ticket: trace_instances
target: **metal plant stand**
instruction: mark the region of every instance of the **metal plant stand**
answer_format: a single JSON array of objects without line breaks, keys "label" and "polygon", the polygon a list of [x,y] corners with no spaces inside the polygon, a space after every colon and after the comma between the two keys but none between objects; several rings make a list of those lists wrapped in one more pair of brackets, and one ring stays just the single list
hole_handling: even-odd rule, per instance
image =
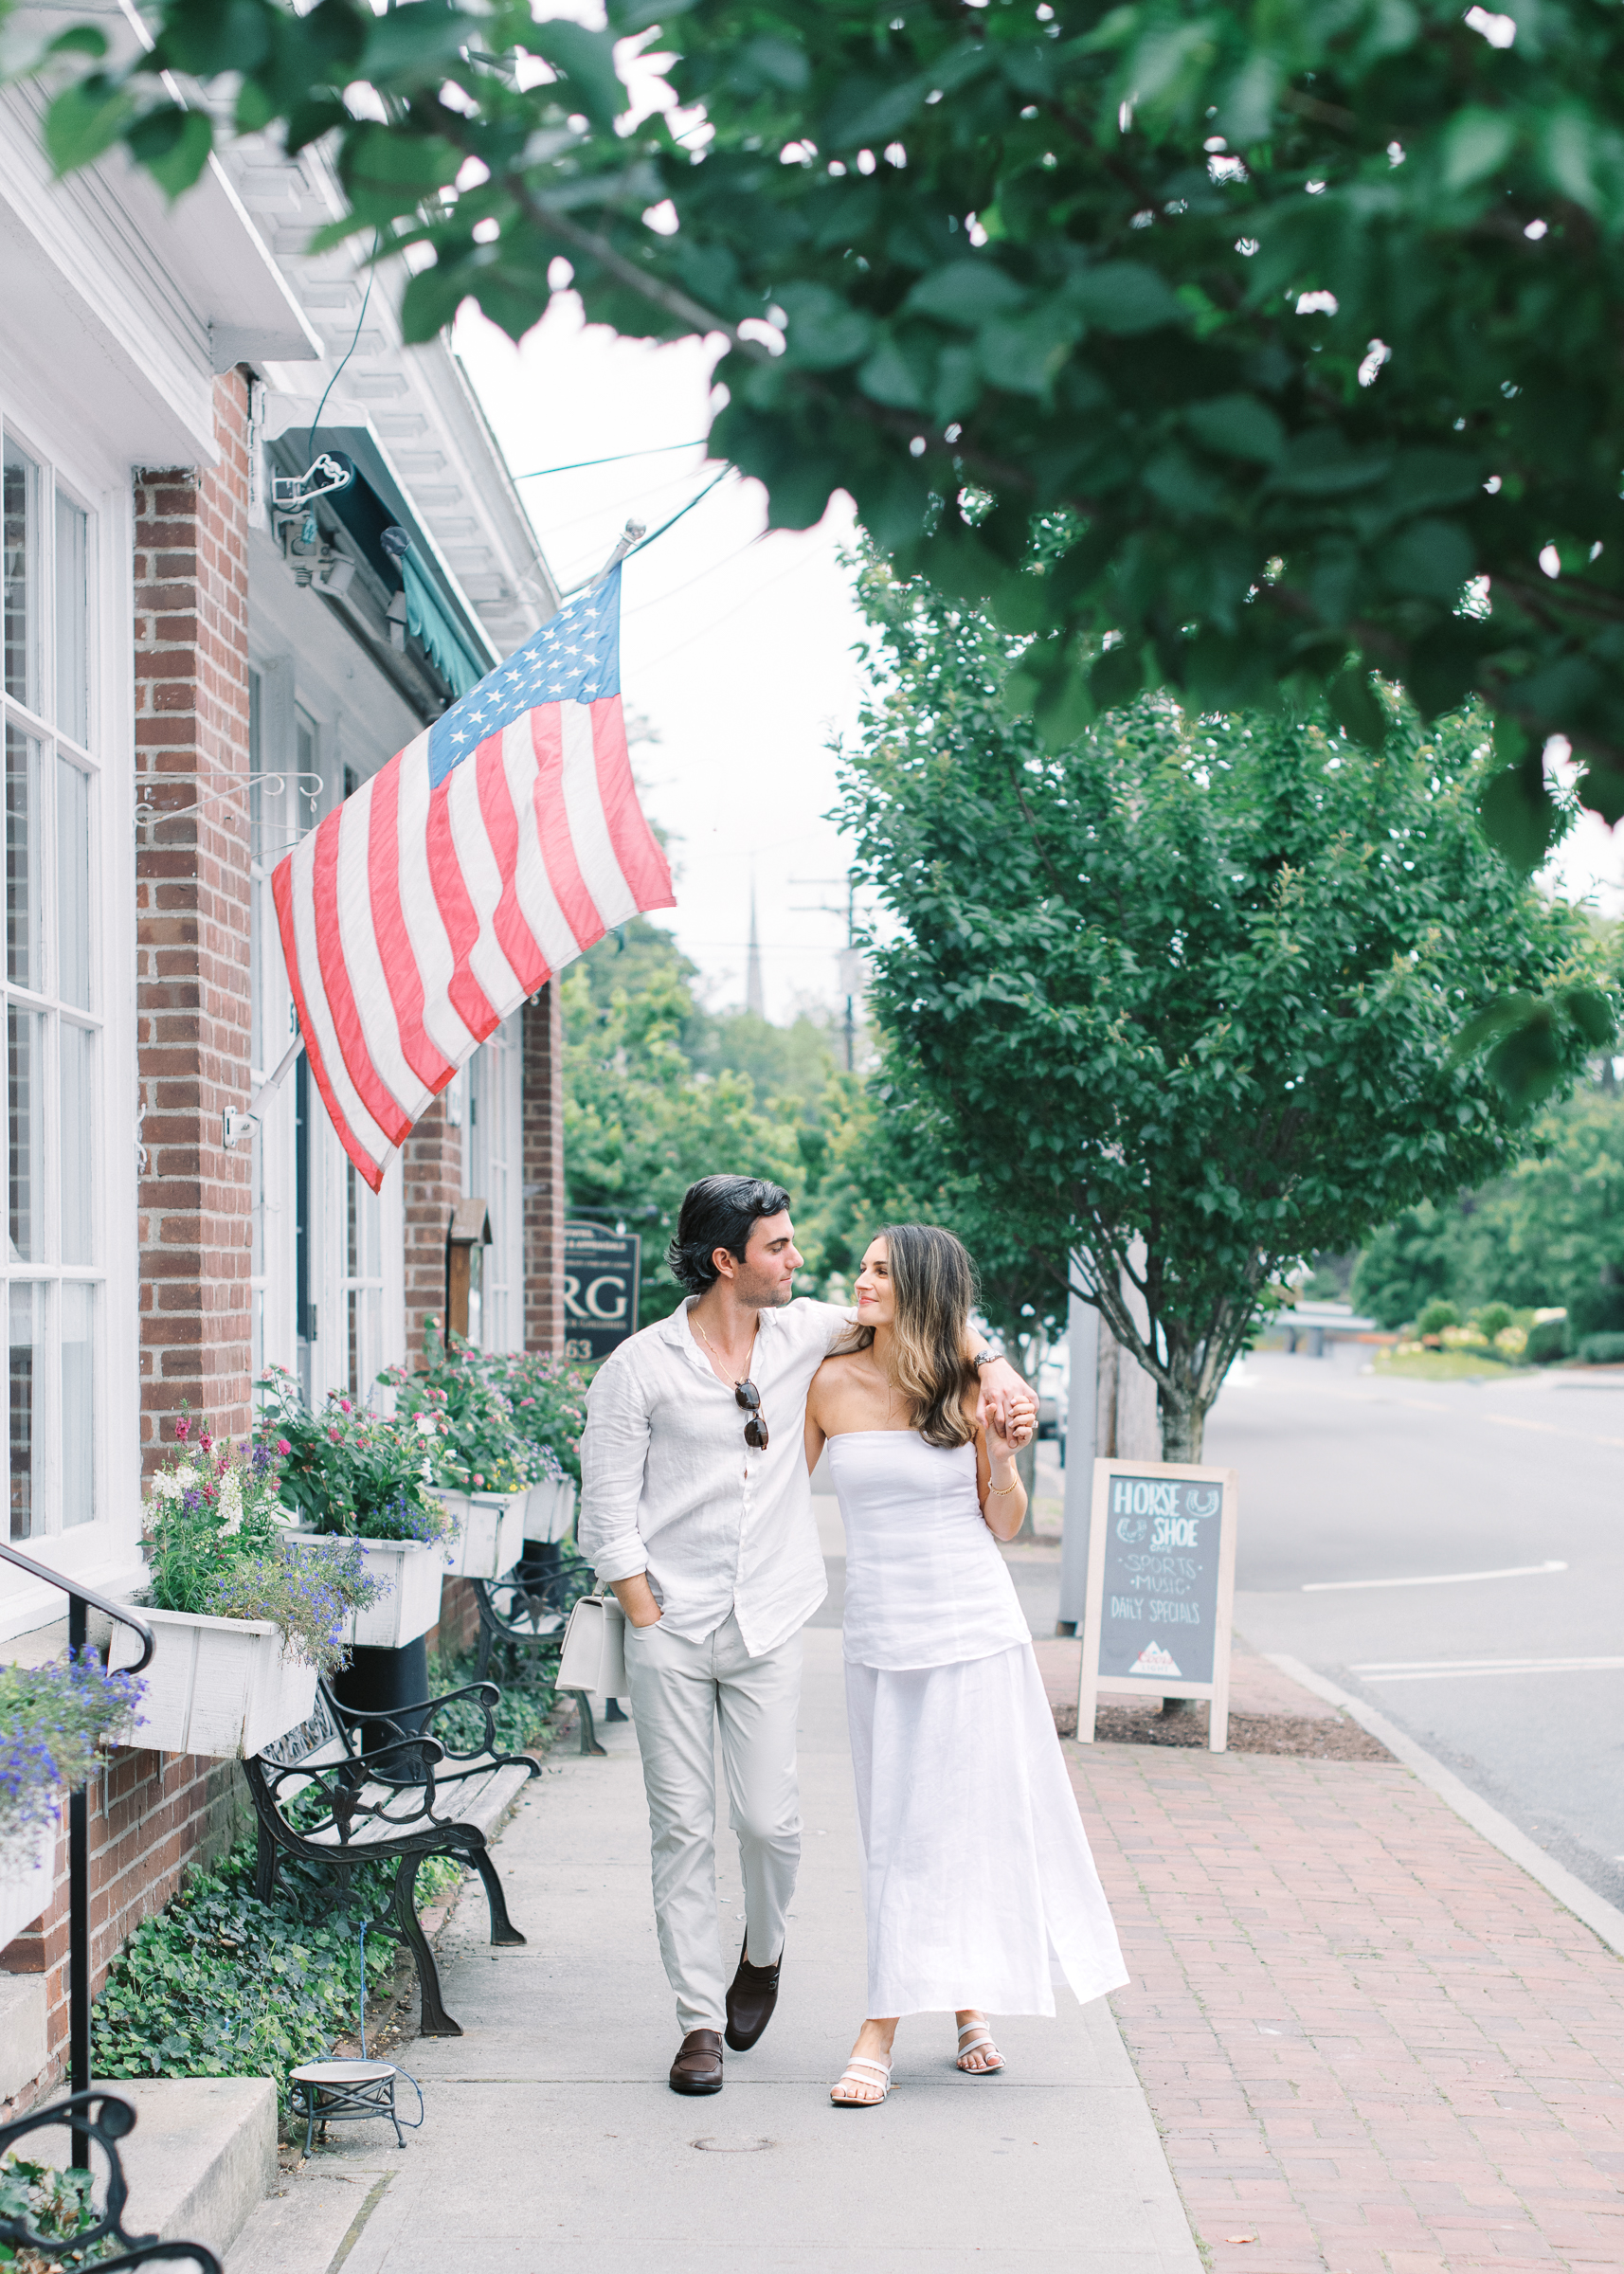
[{"label": "metal plant stand", "polygon": [[406,2147],[394,2099],[399,2072],[393,2064],[376,2060],[338,2060],[304,2065],[289,2072],[293,2114],[307,2121],[305,2154],[308,2158],[317,2129],[324,2142],[328,2124],[385,2118],[394,2126],[397,2147]]}]

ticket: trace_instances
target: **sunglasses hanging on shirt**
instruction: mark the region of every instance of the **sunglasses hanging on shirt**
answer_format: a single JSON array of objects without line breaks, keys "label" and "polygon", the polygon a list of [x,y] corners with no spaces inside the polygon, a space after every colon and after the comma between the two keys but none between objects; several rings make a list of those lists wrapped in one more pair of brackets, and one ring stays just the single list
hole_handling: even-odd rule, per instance
[{"label": "sunglasses hanging on shirt", "polygon": [[737,1404],[749,1414],[744,1432],[745,1442],[751,1450],[766,1450],[770,1442],[767,1425],[761,1410],[760,1396],[754,1384],[748,1378],[734,1384],[734,1394]]}]

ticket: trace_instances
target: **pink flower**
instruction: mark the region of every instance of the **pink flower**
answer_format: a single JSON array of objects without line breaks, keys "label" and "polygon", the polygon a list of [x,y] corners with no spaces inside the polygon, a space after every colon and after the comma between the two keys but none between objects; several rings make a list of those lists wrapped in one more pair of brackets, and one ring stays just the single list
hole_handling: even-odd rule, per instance
[{"label": "pink flower", "polygon": [[282,1455],[287,1455],[291,1451],[290,1442],[284,1438],[279,1438],[276,1442],[276,1451]]},{"label": "pink flower", "polygon": [[476,1487],[481,1487],[485,1480],[482,1472],[475,1472],[473,1478],[473,1482]]},{"label": "pink flower", "polygon": [[347,1399],[341,1399],[340,1403],[341,1409],[344,1413],[349,1414],[353,1410],[351,1401]]},{"label": "pink flower", "polygon": [[213,1441],[209,1433],[206,1430],[201,1434],[200,1440],[201,1450],[206,1453],[211,1450]]},{"label": "pink flower", "polygon": [[176,1426],[176,1438],[183,1443],[188,1437],[189,1431],[189,1417],[183,1415]]},{"label": "pink flower", "polygon": [[336,1444],[341,1442],[341,1432],[335,1427],[331,1427],[328,1432],[330,1441]]}]

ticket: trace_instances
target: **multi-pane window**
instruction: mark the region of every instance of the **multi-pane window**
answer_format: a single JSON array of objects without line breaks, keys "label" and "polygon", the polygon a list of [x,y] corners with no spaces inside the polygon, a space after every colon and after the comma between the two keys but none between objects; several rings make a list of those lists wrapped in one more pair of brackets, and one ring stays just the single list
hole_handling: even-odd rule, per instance
[{"label": "multi-pane window", "polygon": [[0,505],[3,509],[3,654],[5,949],[8,1176],[8,1240],[5,1258],[9,1423],[7,1453],[9,1536],[30,1539],[89,1522],[98,1514],[99,1363],[105,1279],[99,1206],[102,1011],[95,983],[95,911],[91,882],[99,778],[92,749],[90,621],[91,521],[44,458],[9,431],[0,436]]}]

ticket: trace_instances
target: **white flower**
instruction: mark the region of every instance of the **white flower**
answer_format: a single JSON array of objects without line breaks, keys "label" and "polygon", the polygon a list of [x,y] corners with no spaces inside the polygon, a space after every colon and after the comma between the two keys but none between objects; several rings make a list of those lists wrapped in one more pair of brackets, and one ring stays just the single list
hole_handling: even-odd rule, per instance
[{"label": "white flower", "polygon": [[152,1478],[152,1490],[153,1494],[171,1499],[178,1499],[186,1488],[179,1474],[169,1471],[159,1471]]},{"label": "white flower", "polygon": [[433,1417],[425,1413],[415,1416],[415,1426],[420,1435],[426,1436],[434,1436],[437,1433],[437,1425]]},{"label": "white flower", "polygon": [[222,1529],[226,1536],[240,1531],[244,1514],[241,1479],[237,1471],[233,1469],[227,1471],[222,1482],[220,1489],[219,1507],[223,1521]]}]

